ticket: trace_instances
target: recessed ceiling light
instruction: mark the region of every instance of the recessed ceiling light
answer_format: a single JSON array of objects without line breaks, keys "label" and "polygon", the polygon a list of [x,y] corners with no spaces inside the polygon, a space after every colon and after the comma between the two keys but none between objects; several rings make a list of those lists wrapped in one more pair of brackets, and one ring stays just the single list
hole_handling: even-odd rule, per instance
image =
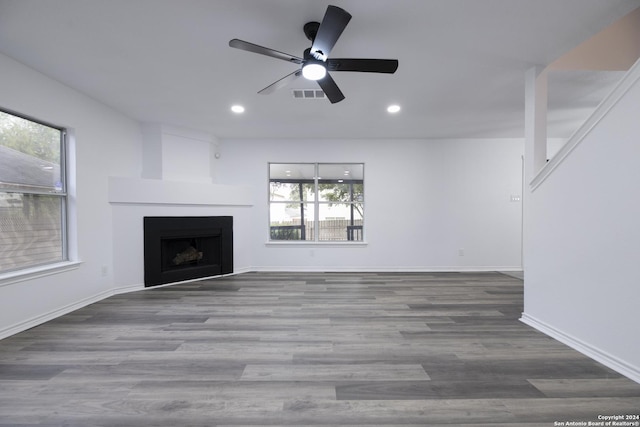
[{"label": "recessed ceiling light", "polygon": [[399,112],[401,108],[399,105],[396,104],[388,106],[387,111],[390,113],[395,113]]},{"label": "recessed ceiling light", "polygon": [[243,106],[239,105],[234,105],[231,107],[231,111],[238,114],[242,113],[246,110],[245,109]]}]

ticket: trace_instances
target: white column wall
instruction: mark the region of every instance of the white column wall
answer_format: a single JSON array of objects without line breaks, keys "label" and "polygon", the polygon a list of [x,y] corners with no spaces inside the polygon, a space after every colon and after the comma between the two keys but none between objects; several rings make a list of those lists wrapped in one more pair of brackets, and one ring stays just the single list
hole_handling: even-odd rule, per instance
[{"label": "white column wall", "polygon": [[640,110],[640,66],[637,62],[628,75],[578,132],[579,139],[572,138],[562,150],[562,156],[552,159],[534,180],[526,205],[527,213],[525,247],[525,293],[523,321],[560,340],[640,383],[640,341],[638,337],[638,302],[640,298],[640,271],[637,264],[640,253],[640,198],[640,169],[637,164],[640,157],[640,122],[637,115]]}]

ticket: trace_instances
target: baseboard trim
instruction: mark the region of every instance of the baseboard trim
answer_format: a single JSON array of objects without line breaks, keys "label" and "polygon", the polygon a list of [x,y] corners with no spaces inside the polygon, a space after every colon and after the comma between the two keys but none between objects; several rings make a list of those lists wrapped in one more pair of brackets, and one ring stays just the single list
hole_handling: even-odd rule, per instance
[{"label": "baseboard trim", "polygon": [[608,367],[613,370],[640,384],[640,368],[633,366],[622,360],[606,352],[568,334],[523,312],[520,321],[547,335]]},{"label": "baseboard trim", "polygon": [[133,292],[140,291],[145,289],[144,284],[140,284],[132,285],[115,288],[112,289],[112,295],[116,295],[128,293]]},{"label": "baseboard trim", "polygon": [[473,266],[465,267],[457,266],[449,267],[445,266],[439,267],[395,267],[391,266],[385,267],[357,267],[349,266],[345,267],[325,266],[280,266],[276,267],[270,266],[256,266],[247,271],[258,272],[308,272],[312,273],[325,272],[384,273],[401,273],[405,272],[426,273],[449,272],[522,272],[522,268],[518,267],[492,266],[488,267],[482,266]]},{"label": "baseboard trim", "polygon": [[109,290],[81,300],[32,318],[18,323],[0,330],[0,340],[8,337],[35,327],[69,313],[114,295],[113,291]]}]

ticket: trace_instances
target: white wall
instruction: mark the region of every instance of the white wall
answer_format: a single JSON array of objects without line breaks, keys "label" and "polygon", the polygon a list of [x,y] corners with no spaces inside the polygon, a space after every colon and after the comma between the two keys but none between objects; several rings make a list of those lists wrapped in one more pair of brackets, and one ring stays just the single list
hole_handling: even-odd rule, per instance
[{"label": "white wall", "polygon": [[[138,123],[111,109],[5,56],[0,54],[0,105],[4,108],[71,129],[76,141],[70,152],[75,159],[76,185],[71,188],[76,220],[77,230],[72,234],[71,245],[81,263],[77,269],[18,282],[3,281],[0,285],[0,336],[4,336],[60,312],[67,310],[110,292],[113,285],[112,267],[113,257],[113,245],[111,229],[112,211],[107,199],[107,176],[112,175],[140,175],[141,163],[140,145],[141,133]],[[106,266],[106,276],[101,274]]]},{"label": "white wall", "polygon": [[[521,195],[522,140],[495,140],[221,140],[219,174],[221,183],[250,185],[256,195],[248,250],[252,256],[252,268],[258,270],[383,270],[389,271],[470,270],[519,270],[521,266],[521,204],[510,200],[511,195]],[[316,246],[266,245],[268,237],[268,177],[267,164],[271,162],[365,162],[365,227],[367,246]],[[459,256],[459,249],[464,249],[464,256]]]},{"label": "white wall", "polygon": [[143,144],[143,167],[142,174],[143,178],[162,179],[172,181],[199,182],[213,182],[216,178],[215,169],[216,163],[217,141],[213,134],[156,123],[146,123],[142,125],[144,137]]},{"label": "white wall", "polygon": [[[631,89],[607,112],[602,108],[604,116],[576,146],[527,197],[527,218],[525,248],[525,309],[523,321],[578,349],[635,380],[640,382],[640,350],[638,308],[640,297],[640,271],[638,264],[640,253],[640,169],[637,164],[640,157],[640,122],[637,115],[640,110],[640,67],[637,63],[634,70],[635,80],[627,78]],[[555,166],[551,161],[547,168]]]}]

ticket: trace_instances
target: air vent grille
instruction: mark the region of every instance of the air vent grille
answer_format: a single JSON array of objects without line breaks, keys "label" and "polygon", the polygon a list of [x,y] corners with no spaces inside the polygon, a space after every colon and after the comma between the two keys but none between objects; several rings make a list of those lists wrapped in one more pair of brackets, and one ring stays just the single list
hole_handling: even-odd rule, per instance
[{"label": "air vent grille", "polygon": [[325,93],[319,89],[293,89],[292,92],[293,98],[298,99],[326,99]]}]

